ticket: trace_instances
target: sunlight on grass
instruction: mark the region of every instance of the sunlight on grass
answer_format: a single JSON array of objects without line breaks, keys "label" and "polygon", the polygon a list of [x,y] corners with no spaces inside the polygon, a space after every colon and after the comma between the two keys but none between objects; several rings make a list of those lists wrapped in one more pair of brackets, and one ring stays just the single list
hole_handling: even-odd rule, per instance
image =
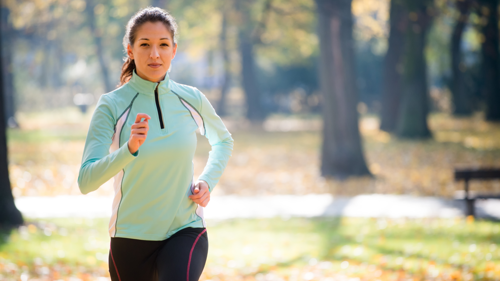
[{"label": "sunlight on grass", "polygon": [[[492,222],[457,219],[389,219],[320,218],[308,219],[292,218],[288,219],[274,218],[219,221],[208,221],[209,257],[201,280],[342,280],[347,277],[359,280],[446,280],[498,280],[500,276],[500,224]],[[107,264],[109,241],[107,234],[107,219],[51,219],[34,221],[30,219],[25,226],[13,232],[7,243],[0,246],[0,280],[18,280],[21,275],[40,280],[66,280],[70,277],[77,278],[72,280],[105,280],[109,276]]]},{"label": "sunlight on grass", "polygon": [[109,238],[105,235],[107,230],[107,220],[103,219],[53,219],[37,221],[28,220],[26,224],[12,233],[4,245],[0,246],[0,271],[4,276],[0,276],[0,280],[14,280],[30,277],[43,278],[40,280],[58,280],[64,277],[74,277],[80,280],[99,280],[96,278],[109,276],[107,262],[109,243]]},{"label": "sunlight on grass", "polygon": [[[203,280],[359,280],[500,280],[500,227],[499,223],[454,219],[395,220],[375,219],[254,219],[254,220],[209,221],[210,253]],[[214,196],[225,194],[252,195],[326,193],[337,195],[353,195],[371,193],[411,194],[452,197],[463,185],[453,181],[454,166],[496,166],[500,157],[500,125],[484,122],[481,115],[460,119],[444,114],[432,114],[429,120],[434,139],[423,141],[402,140],[378,130],[378,119],[370,114],[359,120],[366,160],[374,178],[348,179],[344,181],[322,179],[319,174],[321,120],[316,116],[291,120],[277,115],[262,129],[239,127],[230,128],[235,140],[233,155],[225,172],[214,192]],[[25,280],[29,277],[38,280],[108,280],[107,259],[109,242],[106,219],[52,219],[31,221],[10,236],[0,249],[0,280]],[[14,196],[80,195],[76,182],[91,112],[83,115],[75,109],[62,109],[57,111],[25,114],[20,114],[21,130],[8,130],[9,167]],[[194,161],[196,176],[203,170],[210,148],[204,137],[200,136]],[[500,181],[473,182],[471,190],[500,193]],[[89,196],[110,196],[114,192],[109,181]]]}]

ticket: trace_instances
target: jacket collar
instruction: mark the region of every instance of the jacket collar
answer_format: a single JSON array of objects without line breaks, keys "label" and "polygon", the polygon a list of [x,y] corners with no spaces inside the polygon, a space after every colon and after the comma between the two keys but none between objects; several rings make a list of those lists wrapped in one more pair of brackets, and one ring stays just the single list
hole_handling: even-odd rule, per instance
[{"label": "jacket collar", "polygon": [[158,84],[158,92],[160,95],[170,93],[170,82],[169,73],[167,72],[164,79],[158,83],[153,82],[146,80],[142,78],[137,75],[134,68],[131,79],[127,82],[133,89],[142,94],[154,96],[156,88]]}]

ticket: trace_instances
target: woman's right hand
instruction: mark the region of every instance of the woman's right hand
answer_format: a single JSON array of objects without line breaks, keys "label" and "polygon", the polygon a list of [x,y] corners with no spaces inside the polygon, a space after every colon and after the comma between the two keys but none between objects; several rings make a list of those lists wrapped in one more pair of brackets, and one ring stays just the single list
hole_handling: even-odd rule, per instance
[{"label": "woman's right hand", "polygon": [[[148,121],[148,120],[152,118],[148,115],[144,113],[138,113],[136,117],[135,123],[131,126],[131,132],[130,137],[128,142],[128,146],[130,153],[134,154],[138,151],[139,147],[143,144],[146,139],[149,128]],[[142,118],[146,119],[145,120],[141,122]]]}]

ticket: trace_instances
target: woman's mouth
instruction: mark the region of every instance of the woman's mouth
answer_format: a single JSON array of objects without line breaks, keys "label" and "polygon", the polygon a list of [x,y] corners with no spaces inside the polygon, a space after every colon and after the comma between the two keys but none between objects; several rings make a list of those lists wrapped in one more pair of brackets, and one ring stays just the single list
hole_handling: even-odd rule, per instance
[{"label": "woman's mouth", "polygon": [[157,64],[153,63],[154,64],[148,64],[148,66],[153,68],[157,68],[161,67],[161,64]]}]

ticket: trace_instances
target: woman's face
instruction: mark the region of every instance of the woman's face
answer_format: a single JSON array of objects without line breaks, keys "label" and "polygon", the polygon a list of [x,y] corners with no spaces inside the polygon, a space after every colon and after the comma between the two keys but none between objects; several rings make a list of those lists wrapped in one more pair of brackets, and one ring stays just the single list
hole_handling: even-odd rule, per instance
[{"label": "woman's face", "polygon": [[139,27],[136,32],[136,39],[132,47],[128,44],[127,48],[128,56],[135,61],[137,75],[142,78],[152,82],[158,82],[162,80],[166,74],[171,64],[171,60],[175,57],[177,45],[174,45],[173,38],[164,23],[160,22],[146,22]]}]

